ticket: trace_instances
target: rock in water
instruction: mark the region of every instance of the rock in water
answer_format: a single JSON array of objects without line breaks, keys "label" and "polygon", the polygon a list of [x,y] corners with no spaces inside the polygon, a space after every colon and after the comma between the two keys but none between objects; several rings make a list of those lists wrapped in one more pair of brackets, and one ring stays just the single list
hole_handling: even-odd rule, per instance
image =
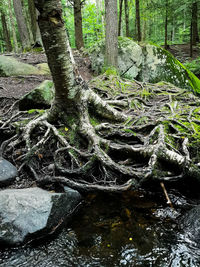
[{"label": "rock in water", "polygon": [[76,191],[71,189],[67,190],[65,189],[65,193],[53,193],[37,188],[28,188],[26,189],[8,189],[0,192],[0,243],[4,245],[17,245],[27,241],[44,237],[48,234],[53,233],[58,226],[64,221],[68,220],[72,215],[81,200],[81,195]]},{"label": "rock in water", "polygon": [[17,168],[9,162],[7,160],[3,159],[0,158],[0,186],[4,186],[9,184],[13,182],[17,175],[18,175]]}]

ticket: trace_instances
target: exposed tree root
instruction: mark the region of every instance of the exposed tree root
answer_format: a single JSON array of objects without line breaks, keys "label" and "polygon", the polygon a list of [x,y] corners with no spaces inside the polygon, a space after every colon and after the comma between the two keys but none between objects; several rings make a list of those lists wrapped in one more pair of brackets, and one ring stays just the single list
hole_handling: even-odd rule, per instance
[{"label": "exposed tree root", "polygon": [[[144,84],[141,92],[141,86],[129,81],[120,81],[128,85],[122,95],[120,87],[118,92],[117,88],[112,100],[110,95],[101,93],[104,90],[98,90],[104,99],[89,88],[82,93],[80,104],[77,108],[79,116],[79,124],[74,125],[70,118],[63,124],[54,125],[48,120],[49,112],[30,114],[26,112],[19,112],[8,119],[6,117],[0,121],[0,130],[5,131],[9,129],[17,133],[1,145],[1,155],[7,156],[12,152],[15,163],[21,171],[27,165],[38,184],[58,183],[69,186],[83,192],[94,191],[119,192],[143,186],[147,181],[170,182],[176,181],[186,178],[193,178],[196,182],[200,183],[199,153],[200,141],[200,103],[199,99],[190,93],[169,84],[159,85]],[[94,80],[93,87],[98,88]],[[118,107],[124,110],[119,112]]]}]

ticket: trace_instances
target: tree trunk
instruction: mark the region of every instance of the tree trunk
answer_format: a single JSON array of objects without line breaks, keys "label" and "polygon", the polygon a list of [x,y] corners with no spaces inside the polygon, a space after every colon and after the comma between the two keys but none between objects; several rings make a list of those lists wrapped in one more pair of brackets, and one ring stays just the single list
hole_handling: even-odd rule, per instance
[{"label": "tree trunk", "polygon": [[3,30],[3,34],[6,46],[6,51],[10,52],[11,50],[12,52],[12,46],[10,38],[10,36],[7,25],[5,13],[2,10],[1,13],[1,18]]},{"label": "tree trunk", "polygon": [[74,0],[74,18],[75,34],[75,41],[76,47],[78,50],[84,47],[83,35],[82,28],[82,19],[81,4],[81,0]]},{"label": "tree trunk", "polygon": [[15,52],[18,53],[18,45],[15,29],[15,24],[13,15],[12,10],[12,5],[11,0],[8,0],[9,13],[10,23],[11,21],[12,35],[13,39],[14,47]]},{"label": "tree trunk", "polygon": [[193,55],[193,28],[192,25],[193,27],[192,19],[193,21],[193,17],[191,20],[190,31],[190,56],[192,59]]},{"label": "tree trunk", "polygon": [[30,45],[30,44],[28,31],[24,16],[23,17],[22,6],[21,0],[13,0],[14,9],[17,21],[19,33],[20,34],[20,38],[23,50],[31,46]]},{"label": "tree trunk", "polygon": [[192,5],[192,33],[193,31],[192,36],[193,34],[192,39],[192,41],[193,45],[197,45],[195,44],[199,42],[198,26],[198,3],[196,2],[195,1]]},{"label": "tree trunk", "polygon": [[104,35],[104,17],[102,13],[103,13],[102,10],[102,0],[96,0],[96,6],[98,19],[98,23],[102,25],[102,32]]},{"label": "tree trunk", "polygon": [[105,66],[109,67],[114,66],[112,67],[118,68],[118,27],[117,8],[117,1],[115,0],[105,0],[105,8],[106,28],[105,47]]},{"label": "tree trunk", "polygon": [[124,0],[120,0],[119,16],[118,31],[118,36],[122,35],[121,34],[121,31],[122,17],[123,1]]},{"label": "tree trunk", "polygon": [[[38,21],[41,33],[43,43],[47,57],[53,80],[55,88],[55,96],[54,103],[52,106],[52,115],[54,112],[58,114],[58,108],[60,111],[61,116],[65,113],[71,114],[75,115],[77,108],[74,100],[76,97],[77,89],[74,85],[74,77],[72,64],[70,58],[70,51],[64,22],[62,18],[62,5],[60,1],[54,0],[35,0],[35,7],[39,10],[40,14],[38,18]],[[51,33],[51,36],[48,34]]]},{"label": "tree trunk", "polygon": [[140,11],[139,0],[135,0],[136,8],[136,19],[137,33],[137,41],[140,42],[141,40],[141,32],[140,17]]},{"label": "tree trunk", "polygon": [[166,0],[165,5],[165,45],[164,46],[166,50],[168,47],[168,0]]},{"label": "tree trunk", "polygon": [[129,29],[129,11],[128,4],[128,0],[124,0],[125,13],[125,17],[126,29],[126,37],[129,37],[130,36]]}]

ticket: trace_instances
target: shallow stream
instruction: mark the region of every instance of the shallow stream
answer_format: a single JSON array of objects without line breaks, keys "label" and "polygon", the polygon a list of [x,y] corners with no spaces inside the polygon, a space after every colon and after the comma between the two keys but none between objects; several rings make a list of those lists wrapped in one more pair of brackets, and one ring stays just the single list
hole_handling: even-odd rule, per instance
[{"label": "shallow stream", "polygon": [[0,255],[0,266],[4,267],[30,267],[34,266],[41,267],[81,266],[86,267],[95,266],[99,267],[124,266],[142,266],[140,267],[158,266],[163,267],[168,266],[177,267],[181,266],[194,267],[200,266],[200,250],[199,245],[189,240],[178,222],[181,214],[192,207],[195,203],[188,200],[177,192],[172,190],[170,197],[174,205],[174,209],[168,207],[162,193],[153,196],[151,195],[146,196],[141,192],[118,195],[89,195],[85,204],[79,212],[73,219],[57,236],[52,239],[34,244],[16,248],[8,249],[2,249]]}]

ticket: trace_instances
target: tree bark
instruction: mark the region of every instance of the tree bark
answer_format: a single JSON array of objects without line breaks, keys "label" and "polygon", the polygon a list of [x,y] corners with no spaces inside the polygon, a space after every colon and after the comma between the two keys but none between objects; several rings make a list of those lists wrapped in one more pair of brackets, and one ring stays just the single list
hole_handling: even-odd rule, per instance
[{"label": "tree bark", "polygon": [[75,41],[76,47],[78,50],[84,47],[83,35],[82,26],[82,17],[81,4],[81,0],[74,0],[74,19],[75,35]]},{"label": "tree bark", "polygon": [[31,46],[30,45],[30,44],[28,31],[24,16],[23,15],[22,8],[22,4],[20,0],[13,0],[14,9],[16,17],[18,28],[20,36],[21,44],[22,44],[22,48],[25,49]]},{"label": "tree bark", "polygon": [[6,46],[6,51],[10,52],[11,50],[12,52],[12,46],[10,38],[10,34],[7,26],[6,17],[5,13],[2,10],[1,12],[1,18],[3,30],[3,34]]},{"label": "tree bark", "polygon": [[198,3],[196,2],[195,1],[192,5],[192,36],[193,34],[192,39],[192,44],[195,45],[199,42],[198,26]]},{"label": "tree bark", "polygon": [[126,30],[126,37],[129,37],[130,36],[129,29],[129,11],[128,4],[128,0],[124,0],[125,12],[125,16]]},{"label": "tree bark", "polygon": [[76,104],[77,88],[75,85],[74,78],[72,63],[70,57],[70,49],[64,22],[62,18],[62,5],[60,1],[54,0],[34,0],[36,7],[40,13],[38,20],[39,25],[41,33],[43,43],[47,57],[48,62],[51,72],[55,88],[55,97],[54,102],[51,109],[52,115],[54,112],[58,114],[58,110],[60,110],[60,117],[65,113],[75,115],[77,110]]},{"label": "tree bark", "polygon": [[41,37],[39,28],[37,20],[38,15],[36,9],[35,10],[35,5],[33,0],[28,0],[28,5],[30,17],[31,23],[31,30],[32,32],[34,45],[37,44],[42,45]]},{"label": "tree bark", "polygon": [[8,0],[8,4],[9,10],[8,9],[9,13],[9,16],[12,28],[12,35],[13,39],[14,47],[15,52],[18,53],[18,45],[17,38],[15,30],[15,25],[12,9],[12,5],[11,0]]},{"label": "tree bark", "polygon": [[124,0],[120,0],[119,15],[118,31],[118,36],[122,35],[121,34],[121,31],[122,17],[123,1]]},{"label": "tree bark", "polygon": [[137,33],[137,41],[140,42],[141,40],[141,31],[140,16],[140,5],[139,0],[135,0],[136,8],[136,19]]},{"label": "tree bark", "polygon": [[105,47],[105,58],[104,62],[106,67],[110,67],[112,66],[116,68],[118,68],[118,27],[117,8],[117,1],[115,0],[105,0],[105,8],[106,28]]},{"label": "tree bark", "polygon": [[165,5],[165,45],[164,46],[167,51],[168,45],[168,0],[166,0]]}]

